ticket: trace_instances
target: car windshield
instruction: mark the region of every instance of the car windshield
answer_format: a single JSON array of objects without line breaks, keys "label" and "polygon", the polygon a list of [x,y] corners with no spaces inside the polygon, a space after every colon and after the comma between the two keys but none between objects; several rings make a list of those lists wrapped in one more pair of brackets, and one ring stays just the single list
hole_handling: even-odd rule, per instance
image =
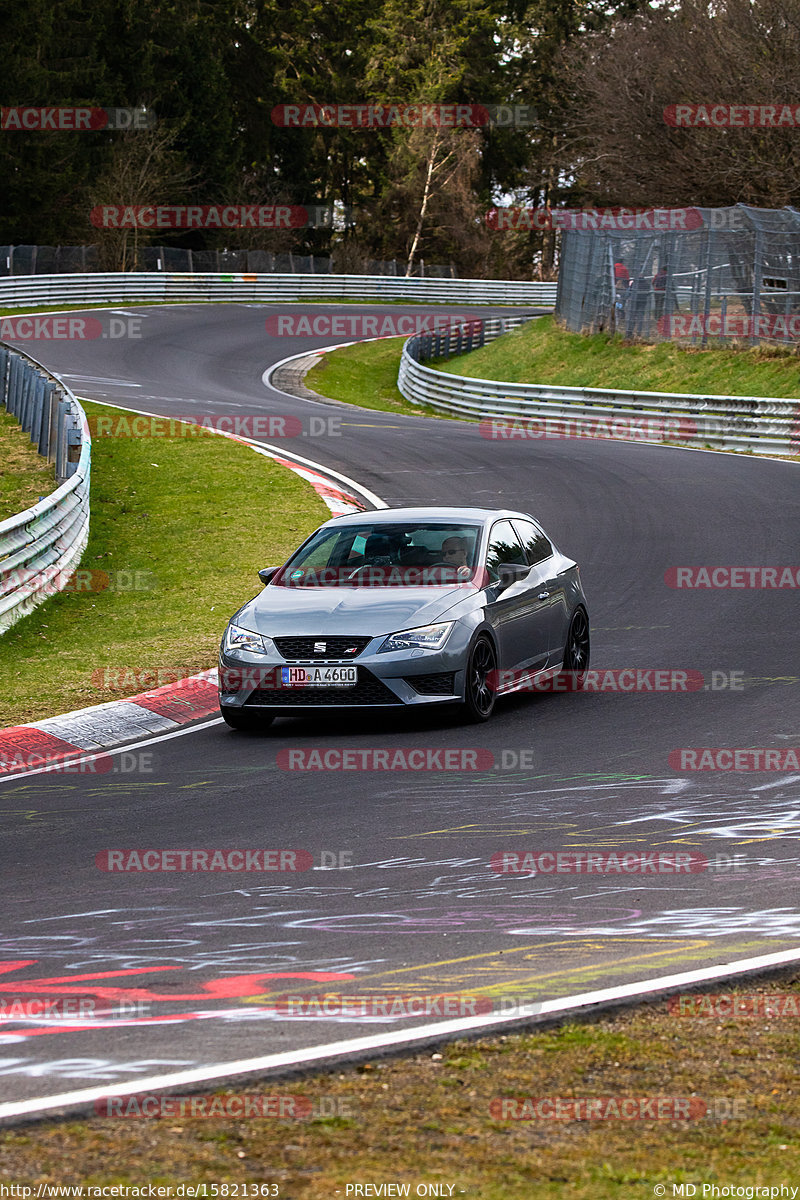
[{"label": "car windshield", "polygon": [[370,586],[374,587],[451,586],[470,583],[475,573],[481,526],[455,523],[409,522],[393,524],[364,522],[364,524],[328,528],[318,531],[289,561],[271,582],[284,587],[309,587]]}]

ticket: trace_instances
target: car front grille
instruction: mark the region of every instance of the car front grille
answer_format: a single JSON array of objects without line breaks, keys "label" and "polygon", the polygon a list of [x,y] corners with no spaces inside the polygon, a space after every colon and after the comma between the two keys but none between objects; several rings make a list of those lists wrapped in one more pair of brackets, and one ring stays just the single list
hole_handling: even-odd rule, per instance
[{"label": "car front grille", "polygon": [[409,677],[405,680],[419,695],[450,695],[454,693],[455,681],[455,672],[447,672],[421,675]]},{"label": "car front grille", "polygon": [[[349,661],[359,656],[372,639],[367,636],[320,636],[286,637],[277,637],[272,639],[283,658],[288,661],[306,661],[310,660],[322,662],[332,660],[342,660]],[[325,645],[325,650],[315,650],[315,646]]]},{"label": "car front grille", "polygon": [[309,687],[258,689],[251,694],[245,706],[270,707],[337,707],[376,705],[399,705],[403,702],[380,680],[363,667],[358,669],[358,682],[353,687]]}]

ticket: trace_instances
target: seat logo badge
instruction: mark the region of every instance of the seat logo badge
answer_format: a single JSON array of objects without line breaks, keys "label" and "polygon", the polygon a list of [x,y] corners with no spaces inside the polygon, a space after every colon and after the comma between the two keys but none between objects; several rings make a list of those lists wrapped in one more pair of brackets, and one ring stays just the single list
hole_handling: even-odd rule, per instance
[{"label": "seat logo badge", "polygon": [[313,650],[315,654],[322,654],[326,652],[326,642],[322,641],[314,643]]}]

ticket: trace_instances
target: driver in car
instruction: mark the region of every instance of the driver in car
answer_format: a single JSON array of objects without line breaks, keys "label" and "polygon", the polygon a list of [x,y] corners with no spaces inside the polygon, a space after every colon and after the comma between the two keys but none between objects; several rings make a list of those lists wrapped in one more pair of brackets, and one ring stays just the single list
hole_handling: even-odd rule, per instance
[{"label": "driver in car", "polygon": [[457,569],[458,576],[463,578],[469,575],[470,571],[467,560],[467,540],[458,536],[452,536],[445,539],[441,545],[442,563]]}]

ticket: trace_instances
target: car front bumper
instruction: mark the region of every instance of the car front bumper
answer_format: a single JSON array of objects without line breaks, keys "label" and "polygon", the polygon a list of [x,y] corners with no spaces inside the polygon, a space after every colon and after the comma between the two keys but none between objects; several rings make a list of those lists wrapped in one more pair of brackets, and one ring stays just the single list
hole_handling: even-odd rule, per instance
[{"label": "car front bumper", "polygon": [[[309,658],[288,660],[277,654],[258,654],[220,650],[219,667],[219,698],[220,706],[272,713],[338,709],[426,706],[463,701],[470,630],[457,622],[441,650],[419,649],[377,653],[389,632],[374,638],[355,659]],[[358,680],[356,686],[281,686],[281,668],[294,667],[331,666],[335,667],[356,666]]]}]

